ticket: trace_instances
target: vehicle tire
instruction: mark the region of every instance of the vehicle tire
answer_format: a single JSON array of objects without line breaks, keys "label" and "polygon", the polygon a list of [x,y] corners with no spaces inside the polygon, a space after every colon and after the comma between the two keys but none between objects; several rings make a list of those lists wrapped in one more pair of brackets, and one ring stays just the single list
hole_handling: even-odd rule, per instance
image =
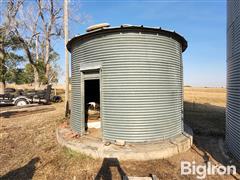
[{"label": "vehicle tire", "polygon": [[15,105],[18,106],[25,106],[29,103],[24,99],[22,98],[17,100],[16,99]]},{"label": "vehicle tire", "polygon": [[53,96],[51,99],[51,101],[57,103],[62,102],[62,100],[61,96]]}]

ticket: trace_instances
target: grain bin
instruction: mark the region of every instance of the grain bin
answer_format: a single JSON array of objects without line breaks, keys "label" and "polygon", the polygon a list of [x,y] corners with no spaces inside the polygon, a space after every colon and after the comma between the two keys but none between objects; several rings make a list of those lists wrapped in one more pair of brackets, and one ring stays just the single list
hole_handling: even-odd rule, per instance
[{"label": "grain bin", "polygon": [[229,149],[236,158],[240,161],[240,0],[229,0],[227,4],[227,16],[228,14],[227,21],[227,101],[226,122],[226,142]]},{"label": "grain bin", "polygon": [[[87,93],[99,93],[99,99],[101,119],[101,138],[105,141],[113,141],[120,140],[128,143],[149,142],[157,141],[167,139],[178,135],[183,132],[183,90],[182,53],[187,47],[187,43],[185,39],[174,31],[169,31],[158,28],[154,28],[139,26],[123,25],[119,27],[103,27],[99,29],[91,28],[95,30],[82,35],[75,37],[69,41],[67,45],[68,49],[71,53],[72,77],[72,91],[71,128],[76,132],[82,135],[86,133],[86,104],[93,99],[86,100]],[[92,85],[87,90],[85,86],[91,81]],[[95,86],[93,80],[97,81]]]}]

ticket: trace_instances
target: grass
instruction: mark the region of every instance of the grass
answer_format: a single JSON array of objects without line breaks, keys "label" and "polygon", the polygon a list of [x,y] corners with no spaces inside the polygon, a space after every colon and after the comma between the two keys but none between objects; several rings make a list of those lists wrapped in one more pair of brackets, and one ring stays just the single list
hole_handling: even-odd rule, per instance
[{"label": "grass", "polygon": [[84,154],[77,152],[66,147],[63,147],[62,151],[63,150],[64,157],[65,156],[68,158],[76,159],[84,161],[85,160],[93,160],[93,158]]},{"label": "grass", "polygon": [[[206,151],[210,156],[211,163],[216,161],[221,162],[221,157],[219,153],[218,138],[205,136],[194,137],[194,148],[186,152],[164,160],[140,161],[119,161],[119,163],[112,163],[110,159],[106,157],[106,161],[99,159],[95,159],[63,147],[58,144],[56,138],[56,130],[60,122],[64,120],[64,103],[57,103],[52,105],[57,109],[54,111],[44,112],[36,114],[29,114],[25,116],[15,116],[7,118],[0,118],[0,146],[0,162],[5,165],[0,167],[0,179],[96,179],[97,175],[105,179],[121,179],[119,169],[122,169],[126,175],[144,177],[154,173],[160,179],[195,179],[195,176],[181,176],[180,171],[180,161],[194,161],[198,164],[203,164],[205,160],[203,156]],[[225,125],[225,98],[226,96],[225,89],[201,88],[185,88],[185,122],[191,126],[195,132],[202,133],[223,134]],[[221,176],[211,176],[207,179],[225,179]],[[226,179],[235,179],[227,177]]]},{"label": "grass", "polygon": [[195,88],[185,87],[184,92],[184,117],[185,121],[188,125],[192,127],[195,133],[211,135],[217,135],[224,136],[225,132],[225,117],[226,95],[226,90],[223,88]]}]

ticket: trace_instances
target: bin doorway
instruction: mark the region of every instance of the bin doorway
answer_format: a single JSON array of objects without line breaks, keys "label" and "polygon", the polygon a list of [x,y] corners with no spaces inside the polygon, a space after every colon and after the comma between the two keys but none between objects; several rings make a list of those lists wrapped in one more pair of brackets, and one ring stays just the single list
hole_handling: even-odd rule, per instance
[{"label": "bin doorway", "polygon": [[100,80],[98,79],[88,79],[86,75],[86,78],[84,78],[84,106],[85,116],[84,121],[85,119],[84,125],[85,131],[87,135],[99,138],[101,138],[102,134],[101,136],[102,129],[101,131],[101,126],[100,107]]}]

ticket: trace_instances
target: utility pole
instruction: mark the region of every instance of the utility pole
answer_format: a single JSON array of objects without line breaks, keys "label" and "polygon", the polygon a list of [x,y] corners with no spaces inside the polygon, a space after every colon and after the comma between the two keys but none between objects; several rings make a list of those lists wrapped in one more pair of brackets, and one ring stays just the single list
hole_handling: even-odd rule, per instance
[{"label": "utility pole", "polygon": [[64,43],[65,47],[65,116],[67,117],[69,114],[69,64],[68,51],[66,46],[68,41],[68,0],[64,0],[64,33],[65,39]]},{"label": "utility pole", "polygon": [[3,68],[4,64],[4,49],[3,44],[4,30],[3,30],[4,28],[0,26],[0,94],[4,94],[5,85],[4,76],[4,66]]}]

